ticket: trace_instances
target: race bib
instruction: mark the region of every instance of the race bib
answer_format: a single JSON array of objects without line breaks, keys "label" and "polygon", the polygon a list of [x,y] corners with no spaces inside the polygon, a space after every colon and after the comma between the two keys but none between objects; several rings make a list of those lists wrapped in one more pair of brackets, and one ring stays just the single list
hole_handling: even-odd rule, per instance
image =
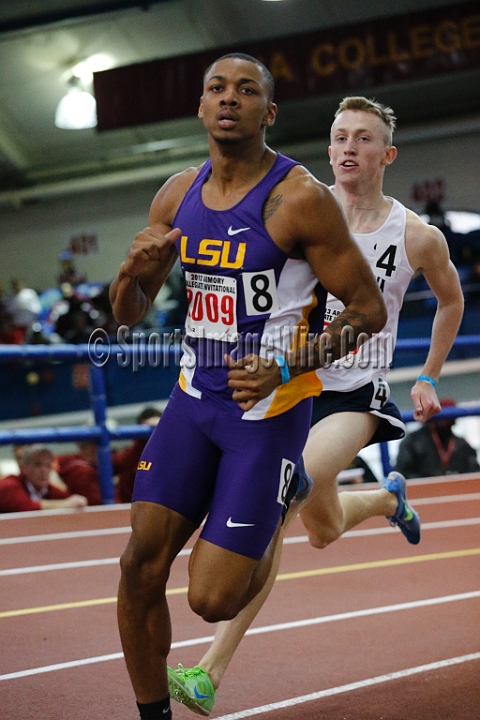
[{"label": "race bib", "polygon": [[285,502],[287,493],[293,474],[295,467],[293,462],[283,457],[282,461],[279,486],[277,496],[277,502],[283,505]]},{"label": "race bib", "polygon": [[370,404],[370,408],[373,409],[380,410],[390,398],[390,388],[387,382],[382,378],[375,375],[372,379],[374,390]]},{"label": "race bib", "polygon": [[374,271],[377,277],[384,279],[395,279],[400,261],[400,250],[398,242],[395,243],[390,240],[385,239],[375,245],[375,267]]},{"label": "race bib", "polygon": [[278,311],[279,307],[275,277],[275,273],[273,269],[256,272],[244,272],[242,276],[244,289],[246,312],[247,316],[253,316],[267,314],[271,314]]},{"label": "race bib", "polygon": [[185,326],[186,334],[192,337],[234,342],[238,340],[236,307],[237,303],[237,284],[235,278],[185,271],[185,278],[188,303],[188,311]]},{"label": "race bib", "polygon": [[325,329],[329,324],[335,320],[342,311],[341,309],[334,308],[330,306],[326,306],[325,310],[324,319],[324,324],[323,329]]}]

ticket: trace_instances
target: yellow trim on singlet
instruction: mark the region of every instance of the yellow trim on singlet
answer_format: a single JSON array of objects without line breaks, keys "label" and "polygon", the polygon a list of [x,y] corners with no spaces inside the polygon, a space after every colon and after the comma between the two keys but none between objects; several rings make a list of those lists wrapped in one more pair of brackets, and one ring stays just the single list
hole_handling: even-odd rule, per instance
[{"label": "yellow trim on singlet", "polygon": [[265,418],[273,417],[285,412],[292,408],[302,400],[308,397],[320,395],[323,388],[322,382],[314,370],[310,372],[300,375],[292,379],[288,383],[277,388],[274,398],[267,413],[265,414]]},{"label": "yellow trim on singlet", "polygon": [[[315,370],[307,373],[297,376],[284,385],[279,386],[276,391],[274,398],[264,418],[273,417],[289,410],[302,400],[308,397],[317,396],[321,394],[323,387],[322,383]],[[312,291],[312,301],[310,305],[303,308],[302,319],[297,326],[290,347],[290,351],[295,352],[306,343],[310,325],[308,319],[310,313],[318,304],[318,299],[315,293]]]},{"label": "yellow trim on singlet", "polygon": [[183,370],[181,370],[179,375],[178,382],[181,389],[185,392],[187,392],[187,381],[183,372]]}]

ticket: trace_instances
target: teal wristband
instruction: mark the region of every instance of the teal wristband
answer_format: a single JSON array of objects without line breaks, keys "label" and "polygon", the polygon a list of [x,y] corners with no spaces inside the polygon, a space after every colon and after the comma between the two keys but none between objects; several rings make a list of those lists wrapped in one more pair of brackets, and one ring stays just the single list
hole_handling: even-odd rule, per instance
[{"label": "teal wristband", "polygon": [[285,356],[276,356],[275,359],[280,369],[281,375],[282,384],[285,384],[289,382],[291,378],[289,369],[287,361]]},{"label": "teal wristband", "polygon": [[437,381],[427,375],[422,375],[418,376],[417,381],[421,381],[426,382],[430,384],[431,384],[435,389],[437,385]]}]

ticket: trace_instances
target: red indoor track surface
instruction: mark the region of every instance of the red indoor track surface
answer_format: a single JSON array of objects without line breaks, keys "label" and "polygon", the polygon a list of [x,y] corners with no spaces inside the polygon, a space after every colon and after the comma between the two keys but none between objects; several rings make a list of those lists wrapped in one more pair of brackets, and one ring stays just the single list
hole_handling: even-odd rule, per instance
[{"label": "red indoor track surface", "polygon": [[[211,717],[233,720],[254,716],[270,720],[480,720],[480,477],[465,476],[409,481],[409,496],[422,518],[422,542],[416,547],[409,545],[399,531],[380,518],[363,523],[323,551],[310,548],[299,518],[289,528],[276,586],[227,670]],[[70,512],[30,513],[0,516],[0,719],[5,720],[137,720],[138,714],[122,656],[116,623],[116,594],[119,576],[118,559],[129,537],[129,509],[124,506]],[[173,625],[173,645],[168,664],[194,666],[208,647],[215,629],[194,615],[186,603],[188,549],[175,561],[169,582],[169,601]],[[197,717],[183,706],[173,702],[173,716],[179,720]]]}]

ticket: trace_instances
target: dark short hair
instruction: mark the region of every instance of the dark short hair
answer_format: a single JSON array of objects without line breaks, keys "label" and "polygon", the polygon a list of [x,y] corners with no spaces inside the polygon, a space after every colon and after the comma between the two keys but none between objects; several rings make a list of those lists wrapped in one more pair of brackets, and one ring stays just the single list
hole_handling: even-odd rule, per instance
[{"label": "dark short hair", "polygon": [[136,421],[138,425],[145,421],[151,418],[156,417],[161,417],[162,413],[161,411],[154,407],[146,407],[138,414]]},{"label": "dark short hair", "polygon": [[211,68],[215,63],[228,58],[236,58],[250,62],[256,65],[260,68],[268,87],[269,95],[269,101],[273,101],[275,86],[274,80],[272,75],[266,66],[256,58],[245,53],[239,52],[234,52],[223,55],[209,65],[204,74],[204,80]]}]

